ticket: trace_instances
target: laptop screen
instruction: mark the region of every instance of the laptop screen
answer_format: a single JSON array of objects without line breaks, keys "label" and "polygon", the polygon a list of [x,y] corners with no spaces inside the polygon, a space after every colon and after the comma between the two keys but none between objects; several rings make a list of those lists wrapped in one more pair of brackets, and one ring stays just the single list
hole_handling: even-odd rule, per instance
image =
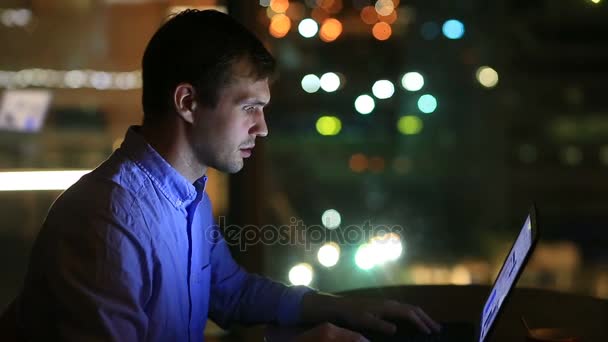
[{"label": "laptop screen", "polygon": [[502,267],[483,309],[479,338],[479,341],[484,341],[501,307],[505,298],[514,284],[520,269],[523,265],[524,261],[532,246],[533,239],[530,215],[528,216],[520,232],[518,237]]}]

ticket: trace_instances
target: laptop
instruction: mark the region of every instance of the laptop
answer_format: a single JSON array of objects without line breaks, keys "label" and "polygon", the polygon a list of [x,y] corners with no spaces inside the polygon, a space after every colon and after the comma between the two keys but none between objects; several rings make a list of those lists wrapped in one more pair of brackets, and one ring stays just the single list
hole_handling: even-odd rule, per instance
[{"label": "laptop", "polygon": [[505,260],[483,307],[478,324],[454,322],[441,322],[442,328],[441,333],[428,335],[412,329],[403,329],[399,326],[396,334],[391,336],[372,334],[363,334],[371,341],[404,341],[413,342],[424,341],[451,342],[456,341],[485,342],[489,341],[494,328],[507,301],[534,249],[539,238],[536,209],[533,205],[522,227]]}]

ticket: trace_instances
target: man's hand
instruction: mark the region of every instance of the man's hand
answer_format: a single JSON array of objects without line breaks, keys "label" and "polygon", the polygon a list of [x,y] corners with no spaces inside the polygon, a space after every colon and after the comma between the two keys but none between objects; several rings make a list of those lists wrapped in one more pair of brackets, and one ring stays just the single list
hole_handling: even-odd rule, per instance
[{"label": "man's hand", "polygon": [[306,331],[300,335],[299,335],[292,341],[297,342],[327,342],[331,341],[348,342],[368,342],[368,340],[358,333],[342,328],[336,326],[330,323],[324,323],[312,329]]},{"label": "man's hand", "polygon": [[419,307],[391,300],[357,299],[327,295],[312,292],[305,295],[302,302],[302,320],[307,323],[328,322],[334,322],[341,325],[343,324],[349,328],[359,329],[369,331],[375,331],[387,334],[394,334],[396,330],[395,324],[390,322],[398,320],[411,322],[419,329],[426,333],[439,332],[441,328],[439,324],[434,321]]}]

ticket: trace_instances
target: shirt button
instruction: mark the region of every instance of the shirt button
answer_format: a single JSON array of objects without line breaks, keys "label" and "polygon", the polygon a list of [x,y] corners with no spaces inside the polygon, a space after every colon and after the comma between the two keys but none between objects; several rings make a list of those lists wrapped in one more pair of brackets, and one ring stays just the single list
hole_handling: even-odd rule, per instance
[{"label": "shirt button", "polygon": [[180,206],[182,203],[182,201],[180,200],[178,200],[175,202],[176,206]]}]

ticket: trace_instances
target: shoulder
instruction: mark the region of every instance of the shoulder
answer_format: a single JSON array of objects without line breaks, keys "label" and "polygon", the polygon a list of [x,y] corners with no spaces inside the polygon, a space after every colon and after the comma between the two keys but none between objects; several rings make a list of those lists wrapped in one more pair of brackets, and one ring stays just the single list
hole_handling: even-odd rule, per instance
[{"label": "shoulder", "polygon": [[147,240],[148,236],[144,218],[139,206],[139,200],[148,184],[147,179],[137,173],[137,166],[127,160],[112,160],[117,156],[113,156],[90,173],[84,176],[57,199],[49,211],[45,224],[58,233],[90,234],[95,231],[113,229],[122,231],[140,239]]}]

